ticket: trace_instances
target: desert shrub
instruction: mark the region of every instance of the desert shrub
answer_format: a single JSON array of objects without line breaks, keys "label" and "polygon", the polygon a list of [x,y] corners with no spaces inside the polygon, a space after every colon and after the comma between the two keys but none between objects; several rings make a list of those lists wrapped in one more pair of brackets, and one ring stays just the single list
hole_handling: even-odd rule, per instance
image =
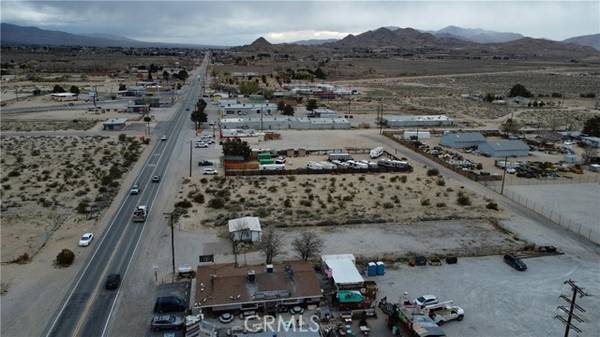
[{"label": "desert shrub", "polygon": [[427,176],[437,176],[439,173],[438,169],[434,168],[432,168],[427,170]]},{"label": "desert shrub", "polygon": [[63,249],[57,256],[55,261],[58,266],[66,267],[71,265],[74,261],[75,257],[75,255],[71,250],[67,249]]},{"label": "desert shrub", "polygon": [[5,190],[10,190],[12,188],[10,184],[6,184],[1,186],[3,187],[2,188]]},{"label": "desert shrub", "polygon": [[277,186],[270,186],[267,190],[272,193],[278,192],[277,191]]},{"label": "desert shrub", "polygon": [[471,201],[469,197],[470,196],[465,195],[461,193],[458,197],[457,199],[457,203],[460,205],[465,206],[471,205]]},{"label": "desert shrub", "polygon": [[358,179],[360,180],[358,181],[364,181],[365,179],[365,177],[364,176],[360,176]]},{"label": "desert shrub", "polygon": [[86,213],[87,208],[89,205],[89,201],[87,200],[84,200],[80,201],[78,205],[77,205],[75,209],[78,213],[82,214]]},{"label": "desert shrub", "polygon": [[301,200],[300,203],[300,205],[307,207],[311,207],[312,206],[312,202],[309,200]]},{"label": "desert shrub", "polygon": [[224,200],[221,198],[214,198],[209,201],[207,205],[208,207],[216,209],[220,209],[224,207]]},{"label": "desert shrub", "polygon": [[446,184],[444,179],[438,179],[437,181],[437,185],[440,186],[445,186],[445,184]]},{"label": "desert shrub", "polygon": [[498,211],[499,210],[498,205],[497,203],[493,202],[489,202],[486,206],[487,209],[490,209]]},{"label": "desert shrub", "polygon": [[200,181],[200,183],[205,184],[209,183],[207,182],[209,181],[205,178],[201,178]]},{"label": "desert shrub", "polygon": [[192,207],[192,203],[189,200],[185,199],[180,201],[176,203],[175,202],[175,207],[178,208],[190,208]]},{"label": "desert shrub", "polygon": [[445,206],[447,205],[443,202],[438,202],[437,204],[436,202],[436,207],[441,208],[447,207]]},{"label": "desert shrub", "polygon": [[430,200],[428,199],[422,199],[421,201],[421,205],[424,206],[429,206],[430,204]]},{"label": "desert shrub", "polygon": [[22,264],[26,264],[30,262],[31,262],[31,257],[27,254],[29,253],[24,253],[11,261],[11,263]]},{"label": "desert shrub", "polygon": [[297,177],[293,176],[289,175],[291,176],[287,176],[288,181],[292,182],[296,180],[296,178]]},{"label": "desert shrub", "polygon": [[197,203],[202,204],[205,202],[205,198],[203,194],[201,193],[197,193],[192,196],[192,200]]},{"label": "desert shrub", "polygon": [[20,171],[15,169],[16,170],[13,170],[9,172],[8,172],[7,176],[10,177],[15,177],[20,176]]},{"label": "desert shrub", "polygon": [[289,199],[285,199],[284,204],[283,202],[284,206],[284,207],[289,208],[293,205],[291,205],[291,200]]},{"label": "desert shrub", "polygon": [[383,205],[383,208],[388,209],[392,208],[394,207],[393,203],[389,202],[385,202]]},{"label": "desert shrub", "polygon": [[407,182],[407,176],[401,176],[400,178],[400,182],[405,183]]},{"label": "desert shrub", "polygon": [[122,142],[126,141],[127,137],[126,134],[119,134],[118,139],[118,140]]}]

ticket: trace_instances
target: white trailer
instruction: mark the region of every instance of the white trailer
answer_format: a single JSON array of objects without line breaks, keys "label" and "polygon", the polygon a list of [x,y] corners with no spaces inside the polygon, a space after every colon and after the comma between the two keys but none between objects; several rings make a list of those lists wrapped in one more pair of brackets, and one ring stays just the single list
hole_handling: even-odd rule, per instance
[{"label": "white trailer", "polygon": [[373,159],[377,158],[383,155],[384,154],[384,150],[383,147],[376,147],[370,151],[370,157]]},{"label": "white trailer", "polygon": [[260,165],[260,170],[271,171],[276,171],[285,170],[285,164],[266,164],[264,165]]},{"label": "white trailer", "polygon": [[342,161],[346,161],[354,159],[347,153],[337,152],[333,152],[328,154],[328,160],[331,161],[337,160]]},{"label": "white trailer", "polygon": [[369,167],[369,165],[361,162],[350,160],[352,161],[348,161],[348,163],[350,166],[350,168],[357,169],[368,169]]},{"label": "white trailer", "polygon": [[337,165],[333,163],[325,161],[317,163],[323,167],[323,169],[329,170],[333,170],[337,168]]},{"label": "white trailer", "polygon": [[323,170],[324,168],[322,165],[316,162],[314,162],[310,161],[306,163],[305,168],[311,170]]}]

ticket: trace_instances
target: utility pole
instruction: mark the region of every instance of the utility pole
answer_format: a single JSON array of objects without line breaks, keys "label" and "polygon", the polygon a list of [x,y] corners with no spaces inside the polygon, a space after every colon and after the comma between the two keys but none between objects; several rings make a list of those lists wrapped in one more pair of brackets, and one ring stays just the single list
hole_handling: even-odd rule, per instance
[{"label": "utility pole", "polygon": [[507,170],[508,163],[507,160],[507,156],[505,156],[504,165],[503,175],[502,179],[501,190],[501,195],[503,195],[505,183],[505,179]]},{"label": "utility pole", "polygon": [[578,297],[590,296],[583,289],[575,284],[575,281],[569,280],[563,282],[571,287],[572,295],[570,299],[565,295],[560,295],[560,298],[567,302],[570,306],[569,310],[564,306],[559,306],[556,308],[568,315],[566,319],[559,314],[556,314],[554,318],[562,322],[565,326],[565,332],[564,337],[568,337],[571,329],[580,334],[583,331],[572,323],[573,319],[580,323],[584,323],[584,320],[573,312],[576,310],[583,313],[587,311],[580,306],[575,303],[578,293],[580,296]]},{"label": "utility pole", "polygon": [[94,107],[96,107],[96,100],[97,92],[97,88],[98,87],[94,86],[94,90],[93,101]]},{"label": "utility pole", "polygon": [[380,101],[379,106],[379,119],[380,135],[383,134],[383,105],[382,101]]},{"label": "utility pole", "polygon": [[190,144],[189,161],[189,177],[193,176],[192,175],[192,146],[192,142],[190,139]]},{"label": "utility pole", "polygon": [[174,252],[175,254],[174,237],[174,213],[172,212],[167,212],[162,214],[166,215],[169,220],[169,224],[171,231],[171,246],[172,264],[172,268],[173,278],[175,275],[175,257]]}]

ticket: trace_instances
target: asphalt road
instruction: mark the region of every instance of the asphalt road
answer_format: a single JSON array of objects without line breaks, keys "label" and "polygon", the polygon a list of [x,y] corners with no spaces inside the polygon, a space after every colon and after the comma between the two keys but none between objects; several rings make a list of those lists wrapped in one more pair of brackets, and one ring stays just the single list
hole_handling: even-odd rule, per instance
[{"label": "asphalt road", "polygon": [[116,273],[125,278],[129,263],[136,250],[145,223],[135,223],[131,221],[132,212],[137,205],[146,205],[150,208],[148,217],[160,217],[164,215],[153,213],[153,202],[160,190],[161,183],[151,183],[151,177],[155,175],[161,176],[165,171],[177,140],[178,135],[189,115],[188,109],[192,110],[198,100],[205,76],[208,57],[202,66],[191,75],[191,82],[171,120],[161,124],[161,128],[154,131],[155,137],[167,136],[167,140],[157,142],[136,179],[142,191],[137,195],[129,195],[125,197],[104,234],[94,245],[95,250],[86,263],[85,267],[80,271],[55,316],[51,318],[43,336],[49,337],[82,336],[88,337],[103,336],[108,324],[118,290],[104,290],[104,283],[108,274]]}]

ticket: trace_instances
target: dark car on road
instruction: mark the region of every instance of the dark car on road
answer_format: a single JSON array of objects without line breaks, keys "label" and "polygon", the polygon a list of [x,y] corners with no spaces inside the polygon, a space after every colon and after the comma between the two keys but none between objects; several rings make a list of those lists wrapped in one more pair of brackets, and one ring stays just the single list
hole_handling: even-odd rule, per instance
[{"label": "dark car on road", "polygon": [[167,330],[178,330],[182,328],[184,323],[182,316],[170,315],[157,315],[153,317],[151,324],[152,331]]},{"label": "dark car on road", "polygon": [[526,271],[527,267],[525,263],[519,258],[518,257],[511,254],[507,254],[505,255],[504,256],[504,262],[515,269],[519,271]]},{"label": "dark car on road", "polygon": [[201,160],[203,161],[199,161],[198,164],[200,166],[212,166],[213,164],[212,162],[205,160]]},{"label": "dark car on road", "polygon": [[121,278],[120,274],[109,274],[106,280],[105,287],[105,289],[110,290],[114,290],[118,288],[120,284],[121,280]]},{"label": "dark car on road", "polygon": [[154,175],[156,176],[153,176],[151,180],[153,181],[151,182],[160,182],[160,176],[158,175]]}]

